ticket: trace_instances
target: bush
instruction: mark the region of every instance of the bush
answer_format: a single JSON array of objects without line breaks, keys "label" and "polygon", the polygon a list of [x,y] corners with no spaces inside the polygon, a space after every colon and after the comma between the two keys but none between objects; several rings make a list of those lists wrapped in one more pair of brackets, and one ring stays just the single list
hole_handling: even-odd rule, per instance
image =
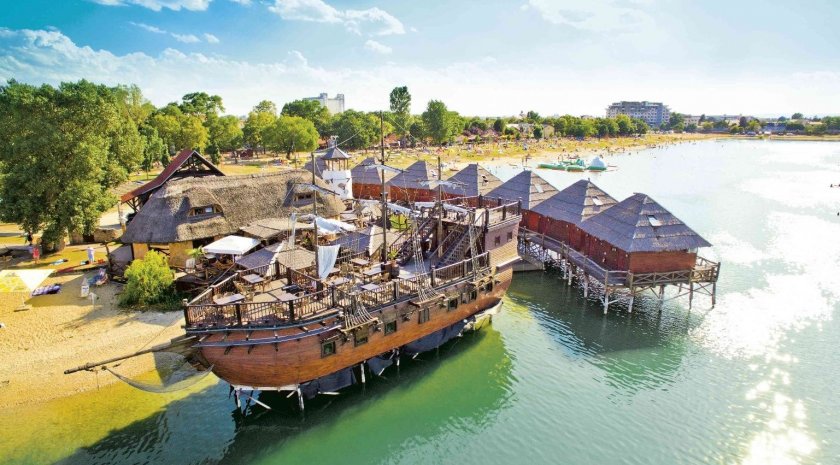
[{"label": "bush", "polygon": [[120,300],[120,305],[126,306],[137,305],[173,304],[173,302],[177,303],[177,297],[174,291],[174,276],[167,263],[166,257],[155,251],[149,251],[143,259],[134,260],[125,272],[127,282]]}]

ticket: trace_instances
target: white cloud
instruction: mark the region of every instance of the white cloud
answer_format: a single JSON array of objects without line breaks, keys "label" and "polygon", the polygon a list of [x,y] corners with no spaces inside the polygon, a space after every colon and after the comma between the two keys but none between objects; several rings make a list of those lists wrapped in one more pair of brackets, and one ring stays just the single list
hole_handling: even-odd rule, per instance
[{"label": "white cloud", "polygon": [[253,3],[252,2],[251,0],[231,0],[229,1],[240,4],[244,6],[249,6]]},{"label": "white cloud", "polygon": [[198,43],[202,41],[196,36],[192,34],[183,34],[171,33],[172,37],[173,37],[178,41],[184,43]]},{"label": "white cloud", "polygon": [[159,34],[166,34],[166,31],[157,27],[149,25],[144,23],[139,23],[131,22],[129,23],[147,31]]},{"label": "white cloud", "polygon": [[216,44],[220,43],[220,40],[215,35],[208,33],[204,33],[203,35],[205,39],[206,42],[212,44]]},{"label": "white cloud", "polygon": [[363,28],[372,34],[379,35],[404,34],[405,28],[401,21],[387,12],[376,7],[369,8],[364,10],[340,10],[320,0],[274,0],[274,4],[268,9],[279,15],[282,19],[342,24],[351,32],[361,34]]},{"label": "white cloud", "polygon": [[[413,94],[414,111],[420,113],[429,99],[443,100],[452,109],[468,115],[496,116],[517,113],[524,107],[542,113],[600,114],[607,103],[630,95],[666,101],[674,108],[689,113],[724,113],[735,101],[744,112],[767,113],[802,111],[821,114],[835,112],[840,106],[840,96],[833,81],[816,81],[808,86],[791,86],[791,74],[703,74],[691,70],[683,71],[645,63],[617,68],[612,72],[568,67],[562,62],[546,64],[523,73],[521,67],[505,65],[505,61],[481,58],[430,67],[404,62],[370,64],[362,63],[355,67],[336,66],[327,62],[322,66],[310,62],[299,51],[290,51],[284,60],[260,63],[169,49],[156,56],[138,52],[121,55],[77,44],[58,30],[16,30],[0,28],[0,82],[13,78],[23,82],[52,84],[85,78],[112,85],[135,83],[153,103],[162,105],[197,89],[223,96],[227,110],[244,115],[255,103],[267,98],[279,103],[324,92],[345,94],[351,107],[361,110],[376,110],[388,107],[388,94],[395,85],[407,85]],[[691,91],[698,88],[716,89],[714,93]]]},{"label": "white cloud", "polygon": [[383,54],[388,54],[392,53],[393,49],[392,48],[374,40],[367,40],[365,43],[365,48],[376,53]]},{"label": "white cloud", "polygon": [[600,32],[635,31],[653,26],[653,19],[642,7],[649,6],[651,2],[647,0],[638,1],[630,0],[623,1],[617,0],[589,0],[585,2],[581,2],[574,0],[529,0],[528,5],[538,11],[544,19],[552,23],[570,26],[579,29]]},{"label": "white cloud", "polygon": [[170,9],[176,11],[183,9],[194,11],[206,11],[212,0],[91,0],[96,3],[108,6],[118,6],[135,5],[147,8],[156,11],[160,11],[164,8]]}]

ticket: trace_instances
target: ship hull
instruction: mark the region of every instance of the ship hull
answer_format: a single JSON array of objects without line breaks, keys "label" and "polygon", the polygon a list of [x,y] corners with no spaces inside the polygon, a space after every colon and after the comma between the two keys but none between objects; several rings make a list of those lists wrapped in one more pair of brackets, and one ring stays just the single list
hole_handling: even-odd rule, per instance
[{"label": "ship hull", "polygon": [[[338,316],[285,328],[257,329],[250,331],[206,332],[194,331],[202,340],[198,350],[216,375],[232,385],[260,389],[292,389],[301,384],[359,364],[373,357],[390,352],[487,310],[497,308],[512,279],[512,267],[508,265],[496,270],[492,290],[476,290],[467,282],[456,283],[437,291],[444,296],[437,302],[418,305],[409,301],[398,302],[370,312],[380,320],[380,324],[359,334],[342,333],[339,329],[340,323]],[[384,322],[396,321],[396,330],[385,335]],[[325,353],[323,345],[333,343],[334,353]],[[428,320],[424,320],[423,309],[428,309]],[[457,306],[453,308],[449,302],[457,298]]]}]

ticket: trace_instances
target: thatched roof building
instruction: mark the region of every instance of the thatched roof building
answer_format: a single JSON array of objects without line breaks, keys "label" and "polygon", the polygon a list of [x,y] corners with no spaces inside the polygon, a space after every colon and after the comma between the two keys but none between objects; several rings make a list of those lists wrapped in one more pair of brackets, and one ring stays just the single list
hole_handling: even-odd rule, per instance
[{"label": "thatched roof building", "polygon": [[525,170],[499,186],[488,193],[486,197],[493,198],[500,198],[509,201],[522,201],[522,208],[526,210],[532,210],[535,206],[557,193],[557,189],[534,172],[529,170]]},{"label": "thatched roof building", "polygon": [[297,231],[314,229],[312,224],[299,222],[292,224],[289,218],[265,218],[253,222],[239,229],[248,237],[252,237],[262,241],[266,241],[278,238],[284,237],[290,233],[293,226]]},{"label": "thatched roof building", "polygon": [[502,181],[497,177],[478,164],[474,163],[468,165],[447,179],[457,184],[453,186],[442,185],[443,192],[449,196],[460,197],[474,197],[480,195],[485,195],[502,185]]},{"label": "thatched roof building", "polygon": [[[140,243],[159,244],[183,242],[216,237],[234,233],[257,220],[289,215],[294,211],[311,214],[313,198],[317,198],[319,215],[326,217],[337,217],[344,209],[344,203],[336,196],[316,192],[297,185],[311,183],[311,173],[301,170],[291,170],[277,173],[240,176],[189,178],[171,181],[151,196],[145,206],[129,224],[121,240],[126,243]],[[316,184],[325,188],[323,181],[317,180]]]},{"label": "thatched roof building", "polygon": [[315,261],[315,252],[299,247],[295,247],[294,249],[280,250],[284,243],[276,243],[263,248],[242,257],[236,262],[237,266],[243,269],[252,269],[268,265],[274,261],[279,262],[283,267],[298,270],[304,269],[313,266]]},{"label": "thatched roof building", "polygon": [[591,182],[587,180],[579,180],[538,204],[530,210],[552,220],[563,221],[571,224],[578,225],[584,220],[613,206],[619,202],[615,199]]},{"label": "thatched roof building", "polygon": [[686,251],[712,245],[667,210],[646,194],[637,193],[632,196],[581,222],[580,227],[584,232],[599,240],[604,241],[628,253],[647,252]]},{"label": "thatched roof building", "polygon": [[151,195],[171,180],[188,177],[217,176],[225,176],[218,168],[196,151],[192,149],[184,149],[173,158],[160,174],[150,181],[122,195],[120,200],[128,204],[136,211],[146,202]]}]

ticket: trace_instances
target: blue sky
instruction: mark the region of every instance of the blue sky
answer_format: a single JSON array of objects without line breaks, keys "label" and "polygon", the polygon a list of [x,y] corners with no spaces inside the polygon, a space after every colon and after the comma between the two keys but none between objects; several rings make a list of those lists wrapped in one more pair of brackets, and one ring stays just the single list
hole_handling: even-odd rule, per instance
[{"label": "blue sky", "polygon": [[388,91],[396,85],[408,85],[414,97],[413,111],[420,112],[430,98],[442,99],[453,109],[467,115],[512,115],[532,108],[543,114],[602,114],[609,103],[618,100],[661,100],[683,113],[780,115],[800,111],[809,114],[840,113],[840,3],[824,0],[799,4],[789,1],[591,0],[587,1],[541,0],[448,2],[392,0],[351,1],[321,0],[7,0],[0,2],[0,79],[53,83],[84,78],[109,84],[136,83],[155,104],[165,104],[188,92],[201,90],[221,95],[229,112],[243,115],[262,98],[282,102],[323,92],[346,94],[347,106],[365,111],[386,108]]}]

